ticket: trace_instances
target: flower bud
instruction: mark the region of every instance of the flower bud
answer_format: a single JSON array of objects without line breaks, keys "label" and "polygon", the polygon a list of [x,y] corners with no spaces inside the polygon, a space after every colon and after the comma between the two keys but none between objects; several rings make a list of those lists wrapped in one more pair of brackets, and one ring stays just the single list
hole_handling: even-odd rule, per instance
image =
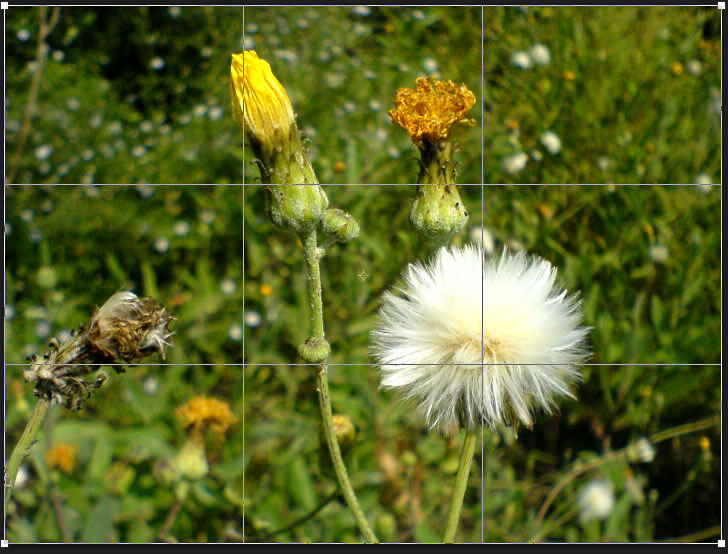
[{"label": "flower bud", "polygon": [[350,214],[338,208],[325,210],[321,223],[321,230],[330,239],[340,242],[348,242],[358,236],[360,229],[357,220]]},{"label": "flower bud", "polygon": [[[348,416],[337,414],[332,415],[334,431],[340,450],[342,457],[346,457],[351,451],[356,442],[356,431],[352,421]],[[321,469],[323,473],[333,476],[335,474],[329,453],[324,425],[320,422],[319,427],[319,443],[321,456],[320,459]]]},{"label": "flower bud", "polygon": [[[346,455],[356,443],[356,431],[353,422],[348,416],[339,414],[332,415],[334,430],[342,455]],[[326,439],[323,424],[319,424],[319,437],[322,444],[326,445]]]},{"label": "flower bud", "polygon": [[193,433],[184,444],[175,458],[173,464],[178,474],[184,478],[191,480],[199,479],[205,476],[209,469],[205,452],[204,444],[200,435]]},{"label": "flower bud", "polygon": [[635,462],[640,461],[646,463],[652,462],[655,457],[655,448],[649,441],[649,440],[643,437],[631,444],[627,448],[627,454],[630,461]]},{"label": "flower bud", "polygon": [[298,348],[299,355],[308,363],[316,364],[324,362],[329,355],[331,351],[330,345],[325,338],[309,337]]},{"label": "flower bud", "polygon": [[410,222],[412,227],[423,240],[435,246],[445,245],[463,228],[467,221],[468,214],[460,198],[456,185],[446,185],[424,184],[418,186],[417,195],[410,209]]},{"label": "flower bud", "polygon": [[258,165],[263,183],[299,183],[314,184],[318,183],[306,150],[303,146],[295,120],[295,115],[289,98],[284,88],[272,72],[270,65],[253,51],[246,51],[241,54],[233,54],[231,65],[231,93],[233,118],[243,129],[246,138],[257,158],[254,160]]},{"label": "flower bud", "polygon": [[304,234],[315,228],[323,216],[324,212],[328,206],[328,199],[322,188],[318,185],[298,185],[279,184],[265,186],[266,198],[266,210],[271,221],[277,228],[294,232],[298,234]]}]

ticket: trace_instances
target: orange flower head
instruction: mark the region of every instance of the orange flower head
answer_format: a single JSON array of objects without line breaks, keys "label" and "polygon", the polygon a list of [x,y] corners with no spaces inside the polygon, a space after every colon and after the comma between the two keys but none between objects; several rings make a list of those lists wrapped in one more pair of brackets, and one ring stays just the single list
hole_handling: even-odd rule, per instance
[{"label": "orange flower head", "polygon": [[230,425],[236,421],[236,419],[231,412],[228,405],[224,402],[211,397],[198,396],[193,398],[183,405],[177,408],[176,415],[185,428],[192,427],[194,431],[199,431],[205,424],[211,428],[221,437]]},{"label": "orange flower head", "polygon": [[71,473],[75,465],[75,454],[77,450],[77,446],[71,444],[61,443],[57,443],[45,453],[45,459],[46,465],[50,468],[57,467],[62,471],[68,474]]},{"label": "orange flower head", "polygon": [[415,80],[415,89],[400,88],[397,92],[395,99],[395,108],[387,111],[392,121],[405,129],[416,146],[423,148],[422,139],[433,141],[447,138],[453,126],[458,123],[466,123],[470,125],[475,125],[475,120],[463,118],[475,102],[475,96],[464,84],[459,87],[452,81],[440,81],[433,77],[428,78],[420,77]]}]

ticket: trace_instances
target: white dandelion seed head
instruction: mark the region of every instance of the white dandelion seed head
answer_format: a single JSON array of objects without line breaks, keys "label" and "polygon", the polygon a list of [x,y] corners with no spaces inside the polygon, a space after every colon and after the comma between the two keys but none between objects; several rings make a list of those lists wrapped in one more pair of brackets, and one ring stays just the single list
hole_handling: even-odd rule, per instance
[{"label": "white dandelion seed head", "polygon": [[506,172],[513,174],[517,173],[524,169],[528,161],[528,156],[525,152],[520,152],[509,156],[506,156],[503,160],[503,166]]},{"label": "white dandelion seed head", "polygon": [[555,155],[559,153],[561,149],[561,140],[556,134],[551,131],[546,131],[541,135],[540,140],[544,146],[549,152],[550,154]]},{"label": "white dandelion seed head", "polygon": [[640,461],[645,463],[649,463],[653,461],[655,457],[656,451],[653,445],[649,441],[649,440],[643,437],[639,439],[634,443],[628,447],[627,451],[629,458],[633,461]]},{"label": "white dandelion seed head", "polygon": [[615,503],[613,487],[611,483],[603,481],[592,481],[583,488],[579,496],[578,503],[581,521],[587,521],[594,518],[603,520],[611,513]]},{"label": "white dandelion seed head", "polygon": [[533,64],[533,62],[529,54],[523,51],[517,51],[512,54],[511,59],[512,64],[519,68],[525,70],[531,68]]},{"label": "white dandelion seed head", "polygon": [[710,185],[712,184],[712,180],[711,176],[706,173],[699,173],[695,178],[696,184],[703,185]]},{"label": "white dandelion seed head", "polygon": [[545,45],[538,43],[531,47],[529,51],[529,55],[535,64],[542,65],[547,65],[551,61],[551,57],[549,49]]},{"label": "white dandelion seed head", "polygon": [[649,246],[648,251],[649,257],[653,262],[662,264],[666,263],[669,258],[669,251],[666,245],[660,244],[654,244]]},{"label": "white dandelion seed head", "polygon": [[378,327],[372,332],[373,355],[381,369],[381,387],[400,390],[406,398],[416,398],[429,425],[448,433],[458,425],[469,428],[484,424],[494,427],[499,423],[532,425],[532,408],[540,407],[551,413],[556,396],[571,396],[570,385],[580,378],[576,366],[587,358],[585,344],[588,328],[582,327],[578,299],[556,286],[556,269],[548,262],[535,256],[505,251],[484,260],[482,248],[468,246],[464,248],[441,249],[429,264],[412,263],[404,273],[404,297],[385,292]]}]

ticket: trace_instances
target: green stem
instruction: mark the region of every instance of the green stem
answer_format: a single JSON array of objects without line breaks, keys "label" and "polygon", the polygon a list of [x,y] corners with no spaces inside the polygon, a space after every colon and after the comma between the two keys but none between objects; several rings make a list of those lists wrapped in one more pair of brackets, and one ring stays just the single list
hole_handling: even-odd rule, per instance
[{"label": "green stem", "polygon": [[421,154],[420,171],[418,177],[417,183],[422,184],[455,184],[455,164],[452,156],[453,150],[453,146],[449,139],[440,139],[433,141],[424,138],[423,145],[423,149],[420,150]]},{"label": "green stem", "polygon": [[[367,542],[374,543],[379,542],[369,525],[359,503],[349,479],[346,467],[343,460],[334,428],[327,374],[327,364],[325,360],[320,364],[317,374],[317,388],[327,445],[336,474],[338,482],[342,490],[347,503],[355,518],[358,526]],[[317,245],[316,231],[314,230],[302,237],[305,264],[307,272],[313,336],[315,338],[324,338],[323,314],[319,260]]]},{"label": "green stem", "polygon": [[443,536],[443,543],[453,543],[455,534],[458,526],[462,504],[467,483],[470,472],[476,441],[476,429],[471,429],[466,432],[465,440],[463,446],[460,462],[454,488],[451,499],[445,530]]},{"label": "green stem", "polygon": [[324,338],[323,314],[321,284],[317,240],[317,236],[315,228],[302,238],[304,258],[307,272],[308,283],[311,312],[312,336],[315,338]]},{"label": "green stem", "polygon": [[15,448],[12,453],[6,469],[4,488],[5,497],[4,502],[4,524],[7,525],[7,518],[9,502],[20,465],[24,458],[29,455],[35,440],[35,438],[50,406],[50,401],[42,398],[37,401],[33,412]]}]

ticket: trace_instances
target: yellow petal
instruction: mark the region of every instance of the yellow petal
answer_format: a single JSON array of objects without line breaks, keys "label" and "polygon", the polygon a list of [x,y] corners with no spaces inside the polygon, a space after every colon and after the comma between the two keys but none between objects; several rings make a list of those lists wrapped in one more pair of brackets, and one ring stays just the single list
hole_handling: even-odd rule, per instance
[{"label": "yellow petal", "polygon": [[273,73],[268,62],[259,58],[255,51],[246,51],[241,54],[233,54],[231,66],[231,92],[233,107],[233,116],[236,122],[244,126],[246,135],[258,141],[265,142],[272,140],[276,133],[287,132],[294,121],[294,116],[292,106],[285,90]]}]

